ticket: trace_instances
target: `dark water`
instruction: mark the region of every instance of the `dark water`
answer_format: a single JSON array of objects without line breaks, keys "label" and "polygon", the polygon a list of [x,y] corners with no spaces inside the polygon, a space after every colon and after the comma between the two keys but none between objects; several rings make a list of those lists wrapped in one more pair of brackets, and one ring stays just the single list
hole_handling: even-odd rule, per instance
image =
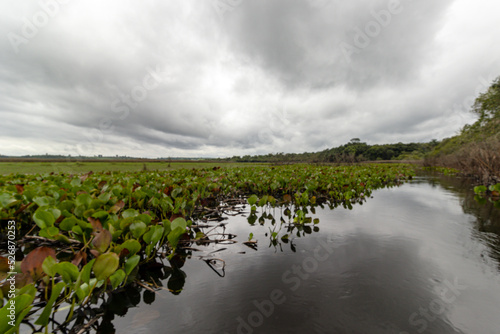
[{"label": "dark water", "polygon": [[[500,209],[475,204],[470,185],[460,179],[426,176],[399,187],[376,191],[366,203],[354,206],[353,210],[338,208],[334,210],[318,208],[314,217],[320,218],[319,231],[306,231],[292,237],[292,242],[285,243],[280,240],[273,245],[270,238],[271,224],[249,226],[246,217],[230,217],[225,231],[238,235],[238,243],[227,245],[196,246],[202,252],[194,252],[170,282],[164,281],[163,285],[173,290],[183,287],[178,296],[165,289],[152,293],[124,292],[122,317],[115,316],[113,322],[117,333],[406,333],[455,333],[498,334],[500,330]],[[216,264],[211,268],[198,255],[224,259],[225,270]],[[250,232],[258,242],[258,250],[254,250],[240,243],[247,240]],[[124,308],[131,299],[141,300],[137,307]],[[280,209],[267,211],[275,216],[279,226]],[[285,234],[286,227],[282,227],[280,235]],[[207,253],[225,248],[212,254]]]}]

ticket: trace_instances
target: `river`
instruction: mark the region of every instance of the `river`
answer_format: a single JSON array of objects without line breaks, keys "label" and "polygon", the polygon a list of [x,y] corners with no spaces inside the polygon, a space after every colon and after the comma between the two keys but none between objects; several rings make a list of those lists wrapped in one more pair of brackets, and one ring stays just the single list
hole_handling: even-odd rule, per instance
[{"label": "river", "polygon": [[[187,260],[178,261],[178,269],[152,268],[152,275],[163,288],[154,293],[130,288],[113,297],[105,318],[109,332],[115,327],[117,333],[358,333],[392,333],[396,334],[431,333],[442,334],[453,333],[498,334],[500,325],[500,210],[490,205],[480,205],[474,201],[472,187],[467,181],[452,177],[427,175],[417,177],[402,186],[377,190],[367,201],[352,208],[317,208],[311,216],[320,220],[319,224],[301,231],[294,228],[287,243],[280,239],[286,232],[287,218],[279,230],[281,209],[266,209],[276,220],[274,227],[268,218],[263,223],[248,224],[247,217],[235,216],[224,221],[228,224],[211,232],[236,234],[237,243],[229,244],[192,245],[197,248]],[[258,245],[256,250],[244,245],[251,232]],[[272,236],[273,227],[278,234],[274,243]]]}]

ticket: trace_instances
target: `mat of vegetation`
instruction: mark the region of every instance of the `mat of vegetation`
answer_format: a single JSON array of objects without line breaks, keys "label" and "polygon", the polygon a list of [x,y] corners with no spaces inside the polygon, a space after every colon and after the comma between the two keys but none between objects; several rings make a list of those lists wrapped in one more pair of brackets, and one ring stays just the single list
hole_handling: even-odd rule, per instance
[{"label": "mat of vegetation", "polygon": [[[191,245],[221,241],[201,227],[208,221],[221,220],[222,214],[233,210],[235,205],[250,205],[250,212],[254,213],[257,207],[287,207],[294,225],[317,224],[304,216],[307,207],[326,206],[333,208],[340,205],[351,208],[352,204],[369,198],[374,189],[400,184],[414,175],[413,167],[406,165],[318,166],[304,165],[270,167],[183,169],[161,172],[124,172],[88,173],[80,175],[58,174],[0,176],[0,218],[2,223],[0,267],[0,300],[4,307],[0,311],[0,333],[14,333],[22,321],[30,325],[34,332],[48,331],[56,332],[64,328],[83,333],[99,315],[88,310],[110,297],[112,292],[134,284],[146,287],[158,283],[148,281],[151,265],[159,257],[169,260],[168,272],[175,276],[176,256]],[[230,241],[235,235],[225,234],[223,240]],[[10,322],[8,316],[13,314],[16,323]],[[58,310],[63,316],[53,316]],[[176,293],[174,283],[170,290]],[[15,304],[15,311],[8,307]]]}]

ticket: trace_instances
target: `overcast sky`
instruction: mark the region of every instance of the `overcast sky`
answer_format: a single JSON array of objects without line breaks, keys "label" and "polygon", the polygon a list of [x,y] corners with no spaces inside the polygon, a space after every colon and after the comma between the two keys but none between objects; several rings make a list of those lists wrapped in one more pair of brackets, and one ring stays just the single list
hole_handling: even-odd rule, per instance
[{"label": "overcast sky", "polygon": [[468,110],[478,93],[485,90],[500,73],[500,2],[493,0],[245,0],[112,1],[43,0],[39,1],[1,1],[0,7],[0,154],[123,155],[149,157],[218,157],[286,152],[318,151],[343,144],[356,137],[368,143],[423,142],[452,136],[465,124],[475,120]]}]

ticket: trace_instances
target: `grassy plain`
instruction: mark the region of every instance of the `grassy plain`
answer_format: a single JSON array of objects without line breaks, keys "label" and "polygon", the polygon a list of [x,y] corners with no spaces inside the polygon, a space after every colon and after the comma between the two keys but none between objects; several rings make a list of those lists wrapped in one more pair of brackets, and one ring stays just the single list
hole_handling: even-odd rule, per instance
[{"label": "grassy plain", "polygon": [[202,162],[198,161],[188,162],[168,162],[164,161],[158,162],[124,162],[120,161],[104,162],[85,161],[81,162],[47,162],[37,161],[35,162],[0,162],[0,175],[6,175],[19,173],[22,174],[41,174],[50,173],[79,174],[86,173],[91,171],[96,172],[120,171],[121,172],[136,172],[146,170],[153,171],[157,170],[159,171],[172,170],[184,168],[202,168],[225,167],[262,166],[267,164],[227,162]]}]

